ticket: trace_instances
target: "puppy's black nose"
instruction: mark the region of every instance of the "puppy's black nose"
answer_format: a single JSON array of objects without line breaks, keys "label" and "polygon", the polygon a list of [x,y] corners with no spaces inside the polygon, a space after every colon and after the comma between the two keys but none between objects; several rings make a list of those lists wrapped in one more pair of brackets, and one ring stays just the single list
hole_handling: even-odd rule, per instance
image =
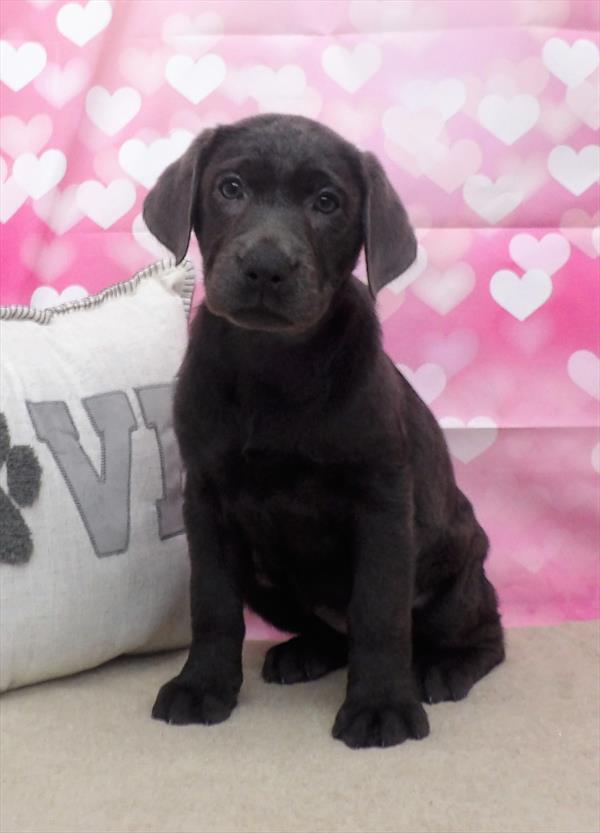
[{"label": "puppy's black nose", "polygon": [[257,286],[276,286],[285,282],[293,270],[298,264],[294,262],[273,242],[265,240],[258,243],[249,250],[241,260],[241,270],[246,283]]}]

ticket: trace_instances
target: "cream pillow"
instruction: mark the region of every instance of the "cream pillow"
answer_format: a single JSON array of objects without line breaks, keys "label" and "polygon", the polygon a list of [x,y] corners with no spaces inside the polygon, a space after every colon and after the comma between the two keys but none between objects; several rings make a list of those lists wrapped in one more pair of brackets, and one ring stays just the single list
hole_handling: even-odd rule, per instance
[{"label": "cream pillow", "polygon": [[162,261],[94,296],[43,311],[16,306],[0,309],[0,691],[93,667],[120,654],[186,646],[190,642],[189,567],[182,517],[181,465],[172,424],[172,386],[186,347],[188,318],[194,285],[193,264]]}]

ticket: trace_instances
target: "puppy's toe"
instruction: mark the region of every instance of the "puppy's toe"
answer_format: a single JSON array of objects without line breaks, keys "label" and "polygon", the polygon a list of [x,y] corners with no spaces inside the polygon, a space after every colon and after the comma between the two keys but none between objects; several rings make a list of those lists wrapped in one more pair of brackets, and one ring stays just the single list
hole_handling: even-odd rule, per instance
[{"label": "puppy's toe", "polygon": [[152,710],[152,717],[173,724],[182,725],[197,723],[210,725],[224,721],[229,717],[236,704],[236,697],[223,691],[213,691],[195,686],[188,681],[183,681],[180,677],[176,677],[161,687]]},{"label": "puppy's toe", "polygon": [[444,663],[432,665],[424,672],[422,686],[424,702],[433,704],[444,701],[457,701],[465,698],[473,685],[472,677],[459,664]]},{"label": "puppy's toe", "polygon": [[332,731],[334,737],[341,740],[350,748],[387,747],[403,743],[407,738],[421,739],[429,735],[429,725],[426,713],[419,702],[394,703],[385,703],[374,705],[347,700],[339,710]]},{"label": "puppy's toe", "polygon": [[271,647],[266,654],[262,672],[263,679],[267,682],[282,684],[290,684],[315,680],[336,669],[345,666],[347,659],[344,641],[340,639],[338,644],[320,644],[315,640],[301,635],[293,638],[287,642]]}]

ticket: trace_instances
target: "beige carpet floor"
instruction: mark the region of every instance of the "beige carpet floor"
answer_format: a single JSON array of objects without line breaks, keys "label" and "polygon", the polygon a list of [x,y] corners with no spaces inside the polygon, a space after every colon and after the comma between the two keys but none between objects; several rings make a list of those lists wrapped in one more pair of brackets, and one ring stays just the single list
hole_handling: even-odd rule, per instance
[{"label": "beige carpet floor", "polygon": [[247,643],[245,650],[245,684],[231,720],[214,727],[178,727],[151,720],[149,714],[158,686],[179,670],[186,652],[118,659],[94,671],[12,692],[0,698],[1,830],[5,833],[123,833],[191,833],[211,831],[261,833],[403,832],[434,831],[442,833],[596,833],[600,828],[599,789],[599,623],[575,623],[553,628],[510,630],[507,662],[482,681],[464,702],[428,707],[432,731],[429,739],[383,750],[352,751],[330,737],[331,724],[344,693],[345,671],[312,683],[286,687],[263,684],[259,670],[267,643]]}]

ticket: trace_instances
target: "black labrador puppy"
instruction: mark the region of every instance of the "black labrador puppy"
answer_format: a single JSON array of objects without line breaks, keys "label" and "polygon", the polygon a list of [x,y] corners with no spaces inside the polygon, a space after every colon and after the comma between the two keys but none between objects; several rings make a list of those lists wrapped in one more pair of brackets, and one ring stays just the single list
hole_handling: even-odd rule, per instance
[{"label": "black labrador puppy", "polygon": [[[195,319],[175,393],[174,423],[185,469],[184,515],[191,560],[192,647],[182,672],[161,688],[151,714],[170,723],[218,723],[231,715],[242,681],[243,605],[247,605],[272,625],[297,636],[268,650],[262,672],[266,682],[293,683],[315,679],[348,663],[347,695],[333,725],[333,735],[351,747],[388,746],[428,735],[428,719],[420,701],[458,700],[505,656],[496,594],[483,569],[489,542],[464,494],[457,488],[443,435],[434,417],[383,351],[373,295],[412,263],[417,245],[403,206],[374,155],[361,152],[325,126],[299,116],[263,115],[203,132],[178,161],[168,166],[146,198],[143,217],[152,233],[181,260],[194,230],[203,255],[206,298]],[[370,290],[351,274],[364,244]]]}]

